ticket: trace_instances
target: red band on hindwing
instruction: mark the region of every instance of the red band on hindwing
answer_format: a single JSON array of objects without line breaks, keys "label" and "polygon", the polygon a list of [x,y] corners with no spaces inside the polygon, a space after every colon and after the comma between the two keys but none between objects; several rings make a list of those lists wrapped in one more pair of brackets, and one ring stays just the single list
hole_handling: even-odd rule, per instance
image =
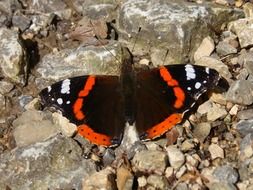
[{"label": "red band on hindwing", "polygon": [[84,124],[79,126],[78,127],[78,134],[80,134],[80,135],[88,140],[94,144],[99,145],[105,146],[109,146],[112,145],[111,141],[111,137],[108,136],[103,134],[97,133],[91,128],[88,125]]},{"label": "red band on hindwing", "polygon": [[168,117],[162,122],[154,126],[146,131],[147,135],[147,139],[152,139],[160,136],[166,132],[170,129],[175,125],[182,121],[182,116],[183,115],[175,113],[177,114],[172,114]]},{"label": "red band on hindwing", "polygon": [[[175,100],[174,105],[173,103],[174,108],[178,109],[183,107],[185,99],[185,94],[183,90],[179,85],[179,82],[175,79],[174,79],[170,73],[165,67],[161,67],[160,70],[160,75],[165,82],[167,83],[168,87],[171,87],[173,91],[173,93],[176,99]],[[176,113],[169,115],[165,120],[160,123],[157,124],[146,131],[147,135],[147,139],[152,139],[160,136],[166,132],[170,129],[177,124],[181,122],[182,118],[182,114]]]}]

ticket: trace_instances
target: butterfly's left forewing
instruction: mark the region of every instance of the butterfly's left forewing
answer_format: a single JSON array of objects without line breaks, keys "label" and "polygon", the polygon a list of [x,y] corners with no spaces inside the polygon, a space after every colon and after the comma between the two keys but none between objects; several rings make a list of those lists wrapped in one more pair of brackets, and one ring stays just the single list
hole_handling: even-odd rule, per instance
[{"label": "butterfly's left forewing", "polygon": [[78,125],[78,133],[95,144],[109,146],[116,144],[119,144],[124,128],[124,118],[122,105],[122,95],[120,90],[119,79],[117,76],[80,76],[78,77],[70,78],[53,84],[41,91],[40,96],[44,105],[44,106],[51,107],[61,110],[62,114],[72,122]]}]

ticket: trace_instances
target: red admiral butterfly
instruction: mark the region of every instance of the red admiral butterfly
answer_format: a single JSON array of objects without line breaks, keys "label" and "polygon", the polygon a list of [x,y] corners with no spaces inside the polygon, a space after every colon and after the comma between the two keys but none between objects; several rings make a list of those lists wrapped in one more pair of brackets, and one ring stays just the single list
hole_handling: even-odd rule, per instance
[{"label": "red admiral butterfly", "polygon": [[120,76],[98,76],[90,75],[71,78],[58,82],[46,88],[40,92],[40,96],[44,105],[54,107],[62,111],[63,115],[67,117],[72,122],[78,125],[78,133],[93,143],[98,145],[109,146],[120,143],[126,122],[131,125],[135,124],[137,130],[142,140],[159,137],[181,121],[185,112],[189,110],[195,103],[199,96],[209,89],[214,88],[220,79],[220,75],[214,70],[206,67],[191,65],[190,64],[162,66],[158,68],[147,70],[136,70],[131,63],[123,63]]}]

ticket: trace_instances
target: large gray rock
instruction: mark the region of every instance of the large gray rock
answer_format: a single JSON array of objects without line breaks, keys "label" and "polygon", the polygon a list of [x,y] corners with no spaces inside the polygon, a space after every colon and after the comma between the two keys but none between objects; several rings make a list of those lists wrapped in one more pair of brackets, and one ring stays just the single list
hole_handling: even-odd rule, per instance
[{"label": "large gray rock", "polygon": [[0,72],[2,73],[4,77],[10,78],[13,82],[24,84],[27,66],[26,57],[24,50],[21,44],[20,45],[21,40],[20,39],[17,31],[8,29],[6,28],[1,28],[0,31],[0,66],[1,70]]},{"label": "large gray rock", "polygon": [[244,48],[253,45],[253,41],[252,34],[253,30],[252,27],[253,21],[252,17],[247,18],[241,19],[234,21],[230,22],[228,26],[228,29],[236,34],[239,40],[239,41],[241,48]]},{"label": "large gray rock", "polygon": [[52,120],[46,118],[51,118],[50,113],[43,112],[39,111],[33,111],[35,110],[31,111],[27,111],[25,112],[13,122],[13,128],[14,126],[13,135],[15,140],[18,147],[25,146],[39,142],[41,142],[49,138],[54,136],[58,133],[60,132],[58,128],[59,127],[54,124],[53,124]]},{"label": "large gray rock", "polygon": [[96,171],[95,165],[92,161],[82,159],[82,150],[74,140],[59,135],[44,142],[37,143],[23,148],[17,148],[0,156],[0,189],[6,189],[7,185],[11,190],[28,190],[35,189],[39,190],[52,189],[81,189],[82,184],[82,180],[86,178]]},{"label": "large gray rock", "polygon": [[105,18],[109,21],[114,19],[117,13],[116,9],[117,11],[118,2],[113,0],[106,0],[108,1],[100,0],[86,0],[84,1],[73,1],[73,3],[78,11],[84,15],[89,17],[90,18],[94,19]]},{"label": "large gray rock", "polygon": [[[129,49],[134,51],[134,54],[143,54],[150,53],[151,60],[155,66],[156,65],[175,63],[180,63],[185,61],[185,57],[193,57],[193,54],[201,42],[204,37],[214,34],[210,28],[220,29],[221,24],[228,22],[242,16],[242,11],[240,10],[228,8],[206,3],[200,4],[189,3],[182,0],[178,1],[178,0],[169,1],[163,0],[158,1],[148,0],[139,1],[131,0],[126,0],[120,5],[118,21],[119,41],[126,42]],[[141,26],[140,33],[137,32]],[[166,55],[168,49],[168,55]]]},{"label": "large gray rock", "polygon": [[236,80],[238,81],[234,81],[230,86],[230,87],[227,92],[226,97],[227,101],[229,101],[233,103],[244,105],[249,105],[253,103],[253,85],[251,81],[245,80]]},{"label": "large gray rock", "polygon": [[251,120],[243,120],[239,121],[236,125],[236,128],[243,137],[249,134],[253,134],[253,119],[249,119]]},{"label": "large gray rock", "polygon": [[110,44],[103,46],[81,46],[76,49],[67,49],[54,53],[48,54],[42,58],[42,61],[38,65],[37,72],[41,75],[41,79],[48,81],[49,80],[54,80],[54,81],[70,77],[83,75],[87,74],[106,75],[119,75],[121,62],[123,54],[121,46],[115,42],[111,42]]},{"label": "large gray rock", "polygon": [[72,13],[72,9],[62,0],[53,0],[55,1],[47,0],[38,0],[33,3],[30,4],[29,9],[30,9],[34,11],[38,11],[40,12],[52,14],[52,13],[55,14],[61,18],[68,19],[71,17]]},{"label": "large gray rock", "polygon": [[70,123],[68,119],[64,117],[59,113],[56,112],[52,114],[49,112],[43,112],[35,110],[26,110],[28,111],[22,113],[22,115],[15,120],[14,119],[13,126],[14,127],[13,134],[14,138],[16,142],[16,145],[20,147],[25,146],[39,142],[45,141],[47,139],[56,135],[57,134],[61,133],[66,136],[69,137],[73,136],[73,135],[76,131],[76,125]]},{"label": "large gray rock", "polygon": [[218,179],[221,182],[231,183],[233,184],[237,182],[239,177],[238,172],[232,167],[228,165],[224,165],[224,166],[217,167],[214,171],[213,174],[217,180]]}]

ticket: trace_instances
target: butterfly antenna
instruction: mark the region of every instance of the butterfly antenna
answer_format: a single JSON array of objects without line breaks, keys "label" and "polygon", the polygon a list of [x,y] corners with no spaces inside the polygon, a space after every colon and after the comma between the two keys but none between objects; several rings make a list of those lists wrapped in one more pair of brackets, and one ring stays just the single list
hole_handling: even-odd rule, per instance
[{"label": "butterfly antenna", "polygon": [[132,53],[134,49],[138,38],[140,34],[141,28],[140,26],[138,29],[138,30],[134,43],[131,51]]},{"label": "butterfly antenna", "polygon": [[102,47],[110,53],[115,59],[118,63],[121,63],[121,61],[107,48],[104,44],[99,37],[99,36],[96,35],[96,31],[94,26],[91,20],[90,23],[93,29],[94,33],[95,36],[98,41]]},{"label": "butterfly antenna", "polygon": [[168,48],[167,50],[162,63],[163,63],[164,66],[165,62],[165,61],[168,55],[169,51]]}]

